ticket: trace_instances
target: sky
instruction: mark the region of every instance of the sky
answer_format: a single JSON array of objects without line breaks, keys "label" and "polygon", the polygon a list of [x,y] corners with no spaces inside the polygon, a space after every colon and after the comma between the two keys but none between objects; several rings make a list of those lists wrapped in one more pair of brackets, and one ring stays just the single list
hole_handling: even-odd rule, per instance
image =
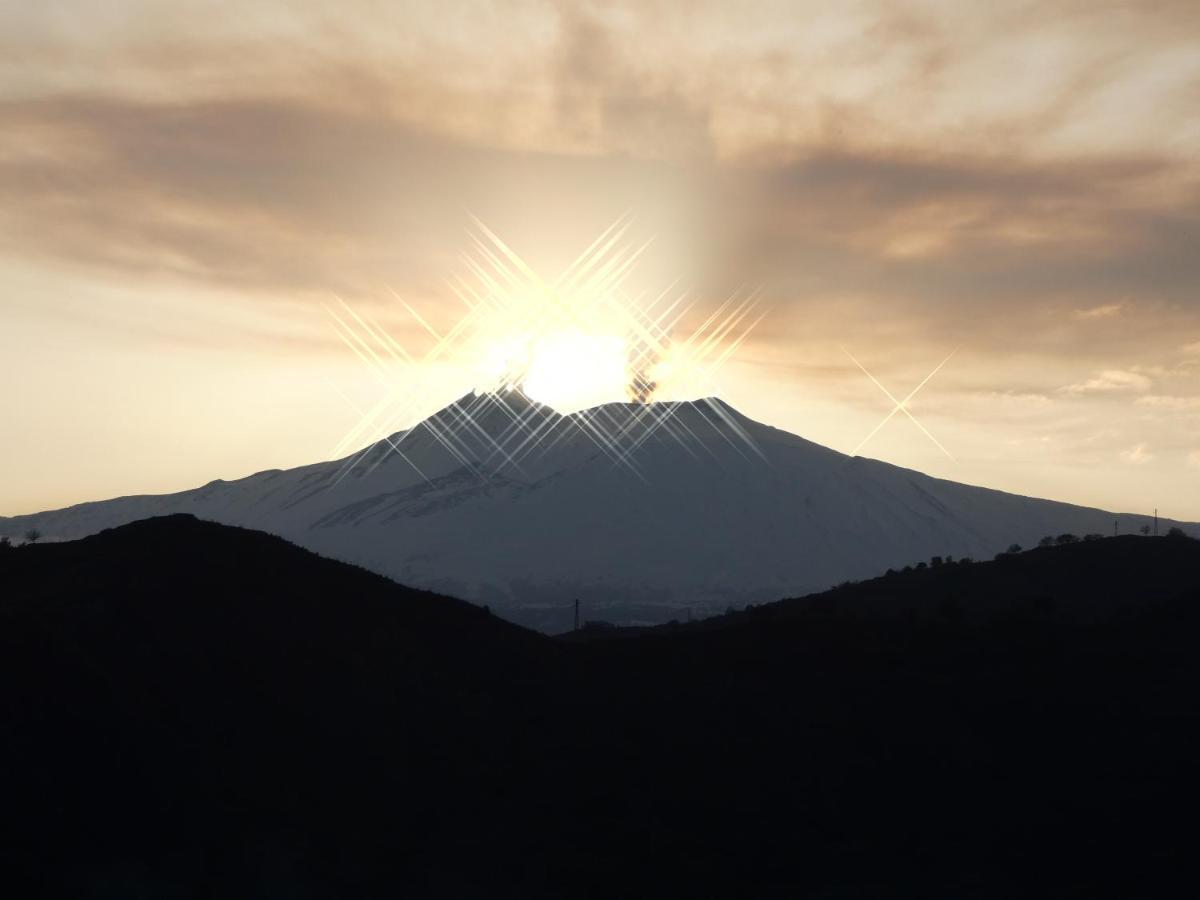
[{"label": "sky", "polygon": [[[553,278],[615,220],[628,215],[628,241],[651,241],[625,285],[632,296],[686,289],[694,321],[738,291],[757,290],[763,318],[713,377],[714,391],[749,416],[850,453],[894,407],[863,369],[900,400],[948,358],[907,407],[878,430],[858,452],[944,478],[1088,505],[1200,521],[1200,5],[1193,1],[691,3],[177,2],[45,2],[0,4],[0,515],[25,513],[119,495],[171,491],[331,457],[384,388],[332,327],[330,309],[359,311],[417,354],[465,313],[451,285],[466,269],[477,217],[543,277]],[[460,385],[453,376],[421,388],[426,401],[453,400]]]}]

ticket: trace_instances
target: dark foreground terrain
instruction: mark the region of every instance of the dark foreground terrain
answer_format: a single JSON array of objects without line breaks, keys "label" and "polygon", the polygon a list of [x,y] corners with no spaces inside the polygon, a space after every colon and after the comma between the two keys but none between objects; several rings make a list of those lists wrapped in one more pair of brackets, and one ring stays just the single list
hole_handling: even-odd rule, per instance
[{"label": "dark foreground terrain", "polygon": [[682,627],[551,640],[519,629],[466,604],[402,587],[257,533],[173,516],[141,522],[73,543],[0,550],[1,872],[10,896],[130,897],[1001,897],[1188,896],[1195,892],[1197,721],[1200,708],[1200,542],[1182,538],[1117,538],[1033,551],[991,563],[939,566]]}]

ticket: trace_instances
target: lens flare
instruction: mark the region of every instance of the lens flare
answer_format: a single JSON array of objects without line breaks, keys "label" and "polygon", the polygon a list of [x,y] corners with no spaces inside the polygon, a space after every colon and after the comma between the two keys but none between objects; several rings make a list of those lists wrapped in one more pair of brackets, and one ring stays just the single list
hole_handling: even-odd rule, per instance
[{"label": "lens flare", "polygon": [[[441,332],[407,302],[393,293],[394,300],[430,338],[423,353],[405,348],[373,318],[340,300],[327,306],[333,330],[381,384],[384,393],[370,409],[355,408],[361,418],[334,449],[335,457],[370,440],[366,449],[349,458],[342,476],[368,457],[378,465],[386,455],[370,453],[382,443],[420,471],[404,452],[403,443],[418,423],[466,467],[473,464],[465,439],[488,441],[496,465],[516,467],[535,449],[562,438],[528,422],[526,413],[505,398],[514,389],[560,413],[576,413],[574,421],[616,463],[636,472],[633,455],[653,434],[665,434],[687,446],[697,438],[674,417],[680,401],[718,395],[714,377],[759,321],[757,292],[734,294],[688,332],[682,326],[696,303],[683,293],[673,295],[674,285],[652,298],[627,292],[628,277],[651,242],[633,244],[625,241],[631,222],[626,215],[609,227],[555,280],[545,281],[490,229],[477,219],[470,235],[473,251],[461,257],[468,277],[457,276],[447,282],[467,310],[449,330]],[[717,403],[712,417],[722,437],[758,453],[744,429]],[[483,413],[499,409],[510,422],[500,435],[487,433],[478,425]],[[602,411],[602,404],[634,400],[636,406],[618,421]],[[463,383],[474,389],[473,400],[455,403],[452,416],[430,417],[462,396]]]},{"label": "lens flare", "polygon": [[900,401],[872,375],[861,362],[843,347],[844,352],[867,377],[886,395],[893,405],[892,409],[854,449],[850,455],[855,457],[877,432],[898,413],[902,413],[936,446],[953,462],[957,461],[954,457],[926,428],[911,412],[908,405],[916,395],[949,361],[957,353],[957,348],[946,357],[911,391]]}]

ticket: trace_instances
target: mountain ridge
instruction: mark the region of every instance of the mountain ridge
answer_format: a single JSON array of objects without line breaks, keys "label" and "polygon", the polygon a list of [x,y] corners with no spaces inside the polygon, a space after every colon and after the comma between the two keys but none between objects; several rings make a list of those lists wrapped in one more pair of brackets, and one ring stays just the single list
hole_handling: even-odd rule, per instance
[{"label": "mountain ridge", "polygon": [[[513,620],[554,632],[569,627],[571,602],[578,597],[605,618],[625,624],[651,624],[675,618],[685,605],[702,613],[816,591],[937,554],[989,558],[1013,542],[1030,545],[1044,534],[1111,532],[1115,513],[958,483],[863,457],[850,457],[780,429],[755,422],[718,399],[652,404],[612,403],[567,416],[526,400],[515,410],[501,397],[479,395],[453,403],[421,423],[340,460],[260,473],[175,494],[130,496],[0,521],[0,533],[36,528],[51,538],[75,538],[134,519],[176,512],[263,530],[409,584],[487,604]],[[1148,516],[1119,515],[1126,531],[1151,522]]]}]

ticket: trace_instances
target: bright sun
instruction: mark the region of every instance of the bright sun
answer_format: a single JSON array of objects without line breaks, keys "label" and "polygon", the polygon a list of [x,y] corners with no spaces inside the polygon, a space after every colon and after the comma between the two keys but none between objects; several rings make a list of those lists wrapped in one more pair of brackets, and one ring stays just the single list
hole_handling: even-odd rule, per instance
[{"label": "bright sun", "polygon": [[404,300],[396,297],[423,334],[424,349],[407,350],[378,322],[338,300],[339,311],[327,306],[338,336],[390,389],[360,420],[334,451],[343,454],[372,432],[384,434],[424,420],[466,389],[478,395],[497,395],[515,389],[565,415],[612,403],[670,403],[714,395],[713,375],[743,341],[763,315],[750,316],[758,302],[758,292],[737,292],[700,319],[688,292],[676,293],[673,285],[657,294],[626,288],[627,277],[650,241],[637,244],[624,241],[632,219],[626,215],[613,224],[553,280],[544,280],[502,240],[478,220],[472,238],[476,251],[462,257],[471,277],[456,276],[447,283],[468,310],[449,327],[428,321]]},{"label": "bright sun", "polygon": [[578,330],[564,330],[546,334],[528,342],[508,341],[498,344],[490,358],[507,372],[513,384],[521,387],[527,396],[562,413],[568,413],[606,403],[625,400],[630,379],[627,348],[624,339],[613,335],[588,334]]}]

